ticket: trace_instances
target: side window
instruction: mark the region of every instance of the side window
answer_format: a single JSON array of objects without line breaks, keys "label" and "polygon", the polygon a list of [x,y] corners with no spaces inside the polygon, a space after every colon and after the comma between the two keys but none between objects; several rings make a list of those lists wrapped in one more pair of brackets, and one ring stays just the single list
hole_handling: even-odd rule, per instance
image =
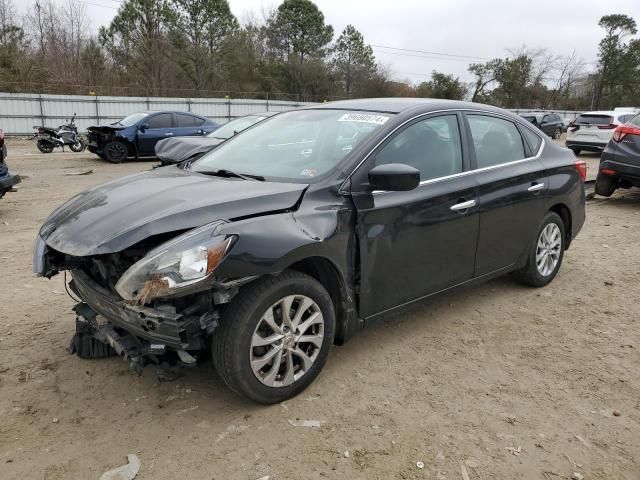
[{"label": "side window", "polygon": [[542,123],[547,123],[553,121],[553,119],[551,115],[544,115],[543,120],[542,118]]},{"label": "side window", "polygon": [[176,127],[181,128],[190,127],[194,127],[196,118],[190,115],[182,114],[176,114]]},{"label": "side window", "polygon": [[200,126],[204,124],[206,120],[202,118],[198,117],[192,117],[194,124],[195,127]]},{"label": "side window", "polygon": [[477,168],[483,168],[523,159],[525,158],[525,152],[522,138],[517,128],[513,122],[495,117],[480,115],[469,115],[467,116],[476,154],[477,164]]},{"label": "side window", "polygon": [[539,136],[529,129],[523,126],[521,129],[526,140],[531,148],[531,150],[535,156],[537,154],[543,139]]},{"label": "side window", "polygon": [[406,128],[399,133],[376,154],[375,165],[394,163],[407,164],[419,170],[421,180],[433,179],[462,172],[463,168],[460,134],[456,115],[445,115],[420,121]]},{"label": "side window", "polygon": [[150,129],[167,128],[171,128],[172,124],[171,113],[161,113],[151,117],[147,122]]}]

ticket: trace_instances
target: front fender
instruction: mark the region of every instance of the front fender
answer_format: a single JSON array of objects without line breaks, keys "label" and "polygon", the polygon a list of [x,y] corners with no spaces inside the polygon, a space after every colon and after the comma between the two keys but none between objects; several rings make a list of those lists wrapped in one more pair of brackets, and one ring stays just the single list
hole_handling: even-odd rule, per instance
[{"label": "front fender", "polygon": [[310,257],[322,257],[331,261],[340,273],[347,286],[353,283],[348,272],[353,272],[355,242],[352,233],[352,211],[347,208],[329,208],[305,214],[298,212],[291,212],[257,217],[225,224],[220,228],[220,233],[237,235],[238,239],[232,250],[216,271],[216,277],[230,279],[279,273],[293,264]]}]

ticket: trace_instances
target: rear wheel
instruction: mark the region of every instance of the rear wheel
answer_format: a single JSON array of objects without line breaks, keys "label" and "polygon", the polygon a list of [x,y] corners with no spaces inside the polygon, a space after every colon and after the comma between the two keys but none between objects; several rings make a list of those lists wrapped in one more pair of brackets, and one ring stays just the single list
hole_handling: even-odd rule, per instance
[{"label": "rear wheel", "polygon": [[37,142],[37,147],[41,153],[50,153],[52,152],[54,148],[54,144],[50,141],[45,139],[39,139]]},{"label": "rear wheel", "polygon": [[104,146],[104,155],[107,161],[114,163],[120,163],[127,159],[128,151],[127,147],[124,143],[117,141],[113,141]]},{"label": "rear wheel", "polygon": [[516,278],[523,283],[535,287],[542,287],[551,282],[556,275],[561,265],[564,253],[566,239],[564,222],[559,215],[554,212],[548,212],[545,216],[541,226],[538,231],[535,242],[528,255],[527,262],[524,267],[515,273]]},{"label": "rear wheel", "polygon": [[310,276],[294,271],[286,271],[280,275],[265,277],[246,287],[237,295],[224,313],[220,326],[213,336],[212,350],[214,366],[223,380],[232,390],[257,402],[267,404],[280,402],[296,395],[305,389],[316,377],[324,365],[334,337],[335,323],[334,307],[329,295],[323,286]]},{"label": "rear wheel", "polygon": [[605,175],[600,172],[597,175],[595,185],[595,193],[600,196],[609,197],[614,193],[617,188],[617,183],[616,179],[610,176]]}]

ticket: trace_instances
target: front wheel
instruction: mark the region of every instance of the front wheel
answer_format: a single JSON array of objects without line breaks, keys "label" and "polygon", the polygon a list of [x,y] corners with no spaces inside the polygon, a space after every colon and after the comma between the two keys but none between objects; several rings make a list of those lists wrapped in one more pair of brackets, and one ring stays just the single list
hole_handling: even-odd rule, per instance
[{"label": "front wheel", "polygon": [[112,141],[105,145],[104,150],[104,155],[107,161],[114,163],[120,163],[127,159],[128,151],[127,147],[124,143],[117,141]]},{"label": "front wheel", "polygon": [[39,139],[37,142],[37,147],[41,153],[50,153],[52,152],[54,148],[54,144],[50,141],[45,139]]},{"label": "front wheel", "polygon": [[76,143],[72,144],[70,144],[70,149],[74,152],[81,152],[85,149],[85,145],[84,141],[80,138],[78,138]]},{"label": "front wheel", "polygon": [[548,212],[544,218],[542,224],[537,233],[536,240],[527,257],[527,262],[523,268],[515,272],[516,278],[523,283],[535,287],[543,287],[552,281],[555,277],[561,265],[564,253],[566,242],[566,238],[564,222],[559,215],[554,212]]},{"label": "front wheel", "polygon": [[292,397],[304,390],[316,377],[324,365],[334,338],[335,316],[333,303],[325,288],[312,277],[296,271],[286,271],[280,275],[264,277],[242,289],[223,314],[220,327],[213,333],[212,352],[214,365],[225,384],[235,392],[263,404],[277,403]]}]

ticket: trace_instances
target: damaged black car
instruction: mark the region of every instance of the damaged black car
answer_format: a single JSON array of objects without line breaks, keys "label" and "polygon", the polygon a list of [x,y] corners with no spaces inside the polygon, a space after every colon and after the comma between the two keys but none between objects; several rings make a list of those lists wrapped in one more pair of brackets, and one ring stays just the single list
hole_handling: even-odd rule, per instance
[{"label": "damaged black car", "polygon": [[222,379],[233,391],[262,403],[276,403],[299,393],[315,379],[325,363],[331,345],[344,343],[358,330],[397,309],[440,292],[511,273],[522,282],[539,288],[550,283],[559,271],[564,253],[584,224],[584,179],[587,167],[568,150],[553,143],[523,119],[501,109],[471,103],[422,99],[371,99],[328,103],[276,115],[237,135],[199,159],[118,179],[79,194],[53,212],[39,231],[34,252],[34,272],[48,278],[64,270],[71,273],[70,289],[81,301],[75,306],[77,330],[71,347],[86,358],[120,353],[138,370],[149,364],[195,365],[210,354]]}]

